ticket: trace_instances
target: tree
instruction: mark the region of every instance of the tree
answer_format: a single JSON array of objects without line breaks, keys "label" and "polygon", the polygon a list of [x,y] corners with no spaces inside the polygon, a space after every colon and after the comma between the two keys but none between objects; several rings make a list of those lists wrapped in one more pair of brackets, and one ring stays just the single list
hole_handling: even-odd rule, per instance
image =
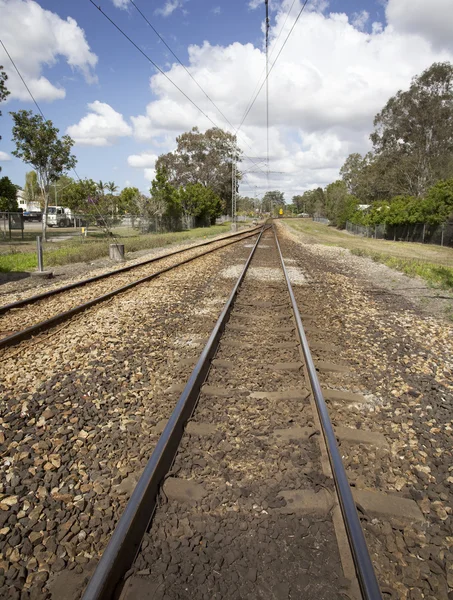
[{"label": "tree", "polygon": [[453,165],[453,66],[449,63],[435,63],[418,76],[414,77],[408,91],[400,91],[389,100],[381,112],[377,114],[374,120],[375,131],[370,136],[377,158],[386,160],[386,165],[389,169],[386,174],[394,180],[394,193],[422,197],[437,180],[448,177],[451,173]]},{"label": "tree", "polygon": [[264,194],[262,202],[263,212],[270,212],[278,214],[279,209],[285,205],[284,193],[276,190],[274,191],[269,191]]},{"label": "tree", "polygon": [[112,181],[105,184],[105,188],[110,194],[114,195],[118,190],[118,186]]},{"label": "tree", "polygon": [[180,205],[184,214],[192,216],[199,220],[203,225],[214,224],[217,217],[222,214],[222,206],[220,198],[211,188],[207,188],[199,183],[194,184],[189,184],[184,188],[180,188],[179,195]]},{"label": "tree", "polygon": [[40,201],[40,192],[36,172],[32,170],[26,173],[24,191],[24,197],[27,204],[36,202]]},{"label": "tree", "polygon": [[96,213],[95,206],[93,199],[97,198],[97,184],[91,179],[78,180],[77,182],[73,180],[65,189],[61,191],[59,195],[61,203],[75,212],[86,214]]},{"label": "tree", "polygon": [[[7,90],[5,83],[6,82],[8,78],[7,74],[3,71],[3,67],[4,66],[0,65],[0,103],[6,100],[7,96],[11,93]],[[1,117],[2,113],[0,110],[0,115]],[[1,135],[0,137],[0,141],[2,139]],[[2,169],[0,166],[0,173]]]},{"label": "tree", "polygon": [[0,201],[1,211],[18,212],[17,191],[17,186],[12,183],[10,179],[6,176],[0,178]]},{"label": "tree", "polygon": [[[169,183],[177,188],[192,184],[199,183],[207,188],[211,188],[221,199],[224,211],[230,205],[232,188],[232,161],[241,161],[241,153],[237,146],[235,136],[218,128],[212,128],[201,134],[196,126],[191,131],[187,132],[176,138],[177,146],[175,151],[159,156],[155,170],[165,168]],[[238,181],[240,178],[240,173],[238,173]]]},{"label": "tree", "polygon": [[181,216],[181,205],[178,193],[174,186],[170,184],[167,173],[165,168],[157,168],[155,177],[151,184],[151,200],[154,205],[154,213],[156,216],[163,217],[169,222],[172,227],[176,227],[176,220]]},{"label": "tree", "polygon": [[49,204],[61,206],[66,206],[64,198],[64,193],[67,187],[73,183],[74,183],[74,179],[66,175],[62,175],[61,177],[49,186]]},{"label": "tree", "polygon": [[118,207],[121,213],[125,213],[138,214],[142,216],[138,206],[137,201],[140,195],[139,189],[135,187],[126,187],[119,193],[118,203]]},{"label": "tree", "polygon": [[102,182],[102,180],[101,180],[96,184],[97,186],[97,191],[99,195],[104,195],[106,188],[107,183]]},{"label": "tree", "polygon": [[12,132],[16,147],[12,154],[33,167],[37,174],[38,181],[44,201],[44,207],[42,223],[43,239],[46,240],[48,202],[49,198],[48,193],[49,185],[60,177],[69,169],[75,167],[77,160],[70,152],[74,142],[69,136],[58,137],[59,131],[50,120],[45,121],[41,115],[33,115],[32,111],[19,110],[21,111],[11,113],[14,123]]}]

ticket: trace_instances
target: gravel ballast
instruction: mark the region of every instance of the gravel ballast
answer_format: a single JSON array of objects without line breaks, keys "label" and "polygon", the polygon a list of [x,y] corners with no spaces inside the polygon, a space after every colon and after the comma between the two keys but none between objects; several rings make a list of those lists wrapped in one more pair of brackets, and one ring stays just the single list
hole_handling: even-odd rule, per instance
[{"label": "gravel ballast", "polygon": [[306,333],[310,342],[329,342],[334,348],[316,353],[317,358],[348,365],[350,373],[319,373],[323,386],[357,392],[365,396],[365,402],[358,404],[330,403],[331,417],[335,424],[383,433],[388,444],[388,448],[374,448],[368,445],[341,442],[341,450],[351,485],[361,489],[377,489],[396,496],[415,500],[425,518],[424,523],[396,522],[364,514],[362,519],[372,556],[385,597],[412,600],[453,600],[453,488],[452,443],[453,421],[453,326],[444,319],[427,315],[414,298],[403,291],[399,294],[392,279],[396,278],[407,287],[414,287],[414,281],[369,260],[351,256],[346,252],[312,243],[304,243],[304,237],[294,235],[280,225],[283,255],[294,260],[306,273],[311,285],[295,288],[296,297],[301,306],[311,307],[313,319],[309,322],[313,329]]}]

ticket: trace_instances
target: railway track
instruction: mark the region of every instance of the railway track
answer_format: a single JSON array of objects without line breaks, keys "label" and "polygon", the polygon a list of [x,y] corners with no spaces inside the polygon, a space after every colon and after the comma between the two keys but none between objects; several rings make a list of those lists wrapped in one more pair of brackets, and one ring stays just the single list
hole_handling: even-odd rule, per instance
[{"label": "railway track", "polygon": [[337,445],[291,284],[274,231],[265,231],[259,237],[203,351],[178,365],[179,381],[168,390],[169,401],[180,396],[158,442],[83,596],[85,600],[156,598],[363,598],[377,600],[381,596]]},{"label": "railway track", "polygon": [[[196,259],[254,236],[262,228],[258,227],[251,230],[244,231],[175,251],[83,280],[44,292],[0,307],[0,349],[13,346],[40,333],[47,331],[89,308],[105,301],[116,295],[157,277],[170,270],[186,264]],[[207,246],[207,250],[200,251],[199,249]],[[180,255],[185,255],[181,261]]]}]

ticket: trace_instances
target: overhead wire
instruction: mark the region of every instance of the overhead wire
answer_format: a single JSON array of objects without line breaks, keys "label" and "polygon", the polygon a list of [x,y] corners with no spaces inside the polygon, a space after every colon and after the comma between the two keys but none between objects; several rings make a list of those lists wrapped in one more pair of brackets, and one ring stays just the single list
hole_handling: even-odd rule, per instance
[{"label": "overhead wire", "polygon": [[[152,60],[150,56],[142,50],[124,30],[98,5],[92,0],[88,1],[97,8],[106,19],[133,45],[168,81],[211,123],[215,128],[220,129],[216,122],[199,106],[190,97],[172,78],[168,76],[162,68]],[[154,27],[149,21],[141,10],[137,6],[133,0],[129,0],[153,30],[164,43],[179,63],[185,70],[208,99],[234,131],[235,127],[230,122],[220,109],[204,90],[188,70]]]},{"label": "overhead wire", "polygon": [[[287,21],[294,5],[296,0],[293,0],[290,8],[286,15],[285,20],[274,43],[272,50],[269,56],[269,60],[271,60],[274,53],[277,47],[278,41],[285,27]],[[266,65],[265,65],[258,79],[249,101],[243,114],[247,113],[248,108],[252,100],[260,82],[262,77],[266,72]],[[242,118],[241,124],[243,123],[244,117]]]},{"label": "overhead wire", "polygon": [[4,49],[7,55],[16,71],[23,83],[33,101],[37,108],[43,118],[45,118],[43,113],[40,107],[29,88],[21,74],[14,61],[8,51],[2,40],[0,38],[0,42]]},{"label": "overhead wire", "polygon": [[[39,112],[44,120],[47,120],[42,110],[37,101],[34,97],[17,66],[7,49],[5,45],[0,38],[0,42],[5,51],[13,66],[23,83]],[[94,205],[96,210],[98,214],[102,219],[106,230],[115,240],[117,244],[119,244],[119,240],[109,229],[106,221],[104,215],[101,214],[98,208]],[[77,180],[81,183],[81,180],[74,166],[72,170],[76,176]]]},{"label": "overhead wire", "polygon": [[245,120],[256,101],[256,100],[264,85],[268,79],[284,48],[301,15],[303,12],[309,0],[305,0],[295,20],[278,53],[276,58],[272,64],[267,74],[265,80],[261,84],[252,102],[248,108],[242,119],[241,123],[236,131],[237,134],[245,121]]}]

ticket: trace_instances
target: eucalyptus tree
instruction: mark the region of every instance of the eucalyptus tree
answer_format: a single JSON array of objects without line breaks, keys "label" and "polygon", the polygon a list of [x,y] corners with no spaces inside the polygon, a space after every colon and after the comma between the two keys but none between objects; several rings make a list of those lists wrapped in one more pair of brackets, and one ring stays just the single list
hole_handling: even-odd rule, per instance
[{"label": "eucalyptus tree", "polygon": [[33,167],[36,172],[39,185],[44,202],[44,207],[42,223],[43,239],[46,240],[47,218],[49,195],[49,186],[70,169],[74,168],[77,162],[76,158],[71,152],[74,141],[67,135],[60,137],[58,135],[59,131],[50,120],[46,120],[40,115],[35,115],[31,111],[22,110],[10,113],[14,122],[12,133],[16,149],[11,153]]}]

